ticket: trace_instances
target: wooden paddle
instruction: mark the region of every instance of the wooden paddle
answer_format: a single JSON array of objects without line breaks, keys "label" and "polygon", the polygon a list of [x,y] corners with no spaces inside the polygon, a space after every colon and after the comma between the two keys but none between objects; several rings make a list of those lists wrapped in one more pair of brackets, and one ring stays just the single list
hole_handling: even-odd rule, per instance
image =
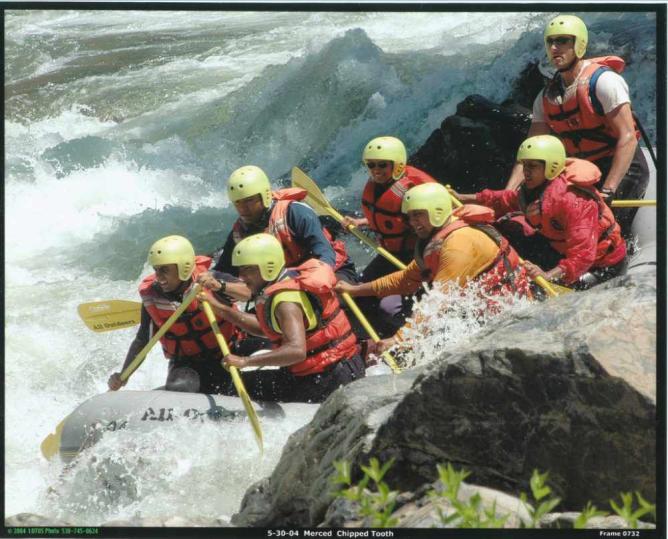
[{"label": "wooden paddle", "polygon": [[[260,452],[263,453],[263,436],[258,417],[249,397],[238,370],[236,366],[229,366],[228,368],[237,392],[246,410],[252,426]],[[221,332],[210,304],[206,301],[202,301],[203,309],[208,320],[215,335],[224,357],[230,355],[230,350],[224,337]]]},{"label": "wooden paddle", "polygon": [[[332,217],[341,224],[344,218],[338,211],[333,208],[325,196],[314,181],[305,173],[297,167],[292,167],[292,186],[307,190],[306,202],[320,215],[328,215]],[[397,267],[402,270],[406,269],[406,265],[379,244],[364,234],[354,225],[348,225],[346,228],[357,238]]]},{"label": "wooden paddle", "polygon": [[[131,363],[124,369],[120,375],[121,381],[126,381],[131,375],[141,364],[151,349],[187,308],[199,292],[201,287],[196,284],[191,291],[186,295],[181,304],[176,310],[158,330],[149,341],[135,357]],[[56,426],[55,430],[44,439],[40,445],[41,452],[45,458],[50,459],[58,452],[64,423],[68,416]]]}]

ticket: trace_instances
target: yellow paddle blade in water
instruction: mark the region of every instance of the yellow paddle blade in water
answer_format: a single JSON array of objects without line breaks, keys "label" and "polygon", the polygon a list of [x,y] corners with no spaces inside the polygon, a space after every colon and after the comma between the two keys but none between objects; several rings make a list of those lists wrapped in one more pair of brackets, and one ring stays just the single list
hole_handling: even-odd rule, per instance
[{"label": "yellow paddle blade in water", "polygon": [[47,436],[40,445],[40,449],[42,454],[45,458],[49,460],[58,453],[59,449],[62,432],[64,425],[65,419],[63,419],[56,427],[55,431]]},{"label": "yellow paddle blade in water", "polygon": [[127,328],[135,325],[139,323],[141,318],[141,303],[132,301],[120,300],[107,300],[80,304],[77,312],[88,328],[96,332],[103,332]]}]

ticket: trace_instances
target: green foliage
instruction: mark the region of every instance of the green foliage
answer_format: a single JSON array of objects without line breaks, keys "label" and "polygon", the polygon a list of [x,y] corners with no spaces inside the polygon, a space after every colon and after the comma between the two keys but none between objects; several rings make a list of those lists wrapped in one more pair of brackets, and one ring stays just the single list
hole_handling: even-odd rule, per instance
[{"label": "green foliage", "polygon": [[622,501],[622,505],[621,507],[616,504],[614,500],[610,500],[610,504],[614,511],[626,521],[631,528],[638,528],[638,520],[646,514],[650,513],[655,521],[656,519],[656,506],[648,502],[642,497],[640,493],[636,491],[635,493],[640,507],[634,511],[633,506],[633,494],[629,492],[620,494]]},{"label": "green foliage", "polygon": [[[342,497],[358,504],[359,510],[359,515],[367,520],[368,526],[381,528],[392,527],[398,523],[398,519],[391,517],[396,503],[397,491],[392,491],[383,480],[384,476],[394,463],[394,458],[381,466],[377,458],[371,458],[368,466],[360,466],[365,475],[356,486],[352,484],[350,463],[343,461],[335,461],[334,465],[337,473],[332,480],[334,484],[345,486],[334,493],[337,497]],[[368,489],[370,479],[374,483],[375,491]]]},{"label": "green foliage", "polygon": [[[398,492],[390,490],[383,478],[394,463],[393,459],[381,466],[377,458],[371,458],[369,465],[360,467],[365,476],[354,486],[351,477],[351,464],[346,461],[334,461],[336,475],[332,478],[332,482],[343,487],[334,492],[335,496],[344,498],[356,503],[358,507],[358,514],[366,520],[365,525],[373,527],[392,527],[398,523],[398,519],[391,517],[395,505]],[[435,503],[437,513],[442,524],[462,528],[503,528],[510,515],[496,515],[496,501],[489,508],[483,505],[481,496],[477,493],[464,501],[460,500],[459,492],[462,483],[471,473],[466,470],[456,470],[450,462],[446,465],[438,464],[437,469],[440,481],[436,489],[430,491],[429,496]],[[553,490],[547,485],[548,471],[542,474],[535,469],[529,482],[531,490],[531,502],[528,495],[523,492],[519,496],[530,517],[530,522],[522,522],[521,528],[539,528],[541,518],[548,514],[561,502],[561,498],[551,496]],[[656,521],[656,506],[645,500],[639,492],[634,492],[640,508],[634,509],[633,493],[621,493],[621,506],[610,499],[610,504],[614,511],[626,521],[630,528],[637,528],[640,517],[650,514]],[[578,529],[586,528],[588,522],[591,518],[609,516],[589,502],[574,522],[573,527]],[[449,509],[446,513],[439,504],[440,499],[448,502]],[[368,488],[371,480],[375,488],[375,492]]]},{"label": "green foliage", "polygon": [[[548,476],[548,472],[541,474],[535,468],[529,483],[535,503],[531,505],[527,503],[528,499],[527,495],[523,491],[520,495],[520,499],[530,515],[531,521],[528,523],[523,522],[523,527],[534,528],[538,528],[540,520],[542,517],[550,512],[560,503],[561,499],[557,497],[544,499],[551,494],[552,490],[546,483]],[[532,506],[538,504],[536,508]]]},{"label": "green foliage", "polygon": [[606,512],[597,510],[596,506],[591,504],[590,500],[586,506],[580,514],[576,519],[573,526],[576,529],[582,529],[586,528],[587,523],[591,518],[600,516],[604,517],[609,515]]},{"label": "green foliage", "polygon": [[458,496],[461,482],[471,474],[466,470],[456,471],[449,462],[447,467],[439,464],[437,468],[442,487],[429,492],[430,497],[434,499],[443,498],[447,500],[454,511],[449,516],[437,505],[437,512],[442,524],[446,525],[456,523],[458,528],[502,528],[509,515],[500,518],[496,516],[496,502],[489,508],[483,508],[480,495],[476,493],[465,502],[459,500]]}]

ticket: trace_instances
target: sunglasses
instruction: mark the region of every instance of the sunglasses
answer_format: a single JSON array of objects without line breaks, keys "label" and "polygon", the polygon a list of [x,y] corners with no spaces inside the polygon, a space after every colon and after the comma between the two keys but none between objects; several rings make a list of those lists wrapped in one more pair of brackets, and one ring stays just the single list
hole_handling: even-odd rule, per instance
[{"label": "sunglasses", "polygon": [[388,167],[391,163],[386,161],[384,162],[366,162],[366,166],[370,169],[373,169],[377,167],[382,169]]},{"label": "sunglasses", "polygon": [[563,37],[549,37],[545,40],[548,46],[555,44],[559,46],[564,46],[569,44],[573,41],[573,37],[565,37],[561,36]]}]

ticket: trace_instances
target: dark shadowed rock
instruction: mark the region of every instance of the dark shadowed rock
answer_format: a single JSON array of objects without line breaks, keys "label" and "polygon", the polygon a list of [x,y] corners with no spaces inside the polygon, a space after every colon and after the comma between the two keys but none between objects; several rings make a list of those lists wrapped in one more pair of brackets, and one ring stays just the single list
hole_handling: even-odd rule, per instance
[{"label": "dark shadowed rock", "polygon": [[409,163],[428,172],[442,183],[449,184],[461,193],[472,193],[486,188],[499,189],[504,187],[514,164],[514,159],[519,145],[526,138],[531,120],[531,109],[535,98],[544,86],[546,80],[540,72],[536,62],[526,66],[514,83],[510,95],[499,105],[480,95],[471,95],[457,105],[456,114],[446,118],[441,125],[409,159]]},{"label": "dark shadowed rock", "polygon": [[619,278],[584,293],[570,294],[499,317],[467,343],[444,351],[431,365],[395,376],[368,377],[339,390],[323,404],[312,422],[291,437],[273,474],[247,492],[239,514],[233,516],[233,525],[256,526],[312,526],[335,519],[328,511],[332,502],[330,479],[335,458],[350,460],[360,479],[359,467],[375,455],[381,462],[396,459],[385,480],[392,488],[415,492],[437,479],[436,464],[448,462],[471,471],[470,482],[513,495],[530,491],[528,481],[534,469],[550,472],[549,483],[562,499],[561,510],[581,510],[589,499],[602,508],[621,491],[637,490],[653,501],[656,496],[655,441],[656,275],[651,272]]}]

